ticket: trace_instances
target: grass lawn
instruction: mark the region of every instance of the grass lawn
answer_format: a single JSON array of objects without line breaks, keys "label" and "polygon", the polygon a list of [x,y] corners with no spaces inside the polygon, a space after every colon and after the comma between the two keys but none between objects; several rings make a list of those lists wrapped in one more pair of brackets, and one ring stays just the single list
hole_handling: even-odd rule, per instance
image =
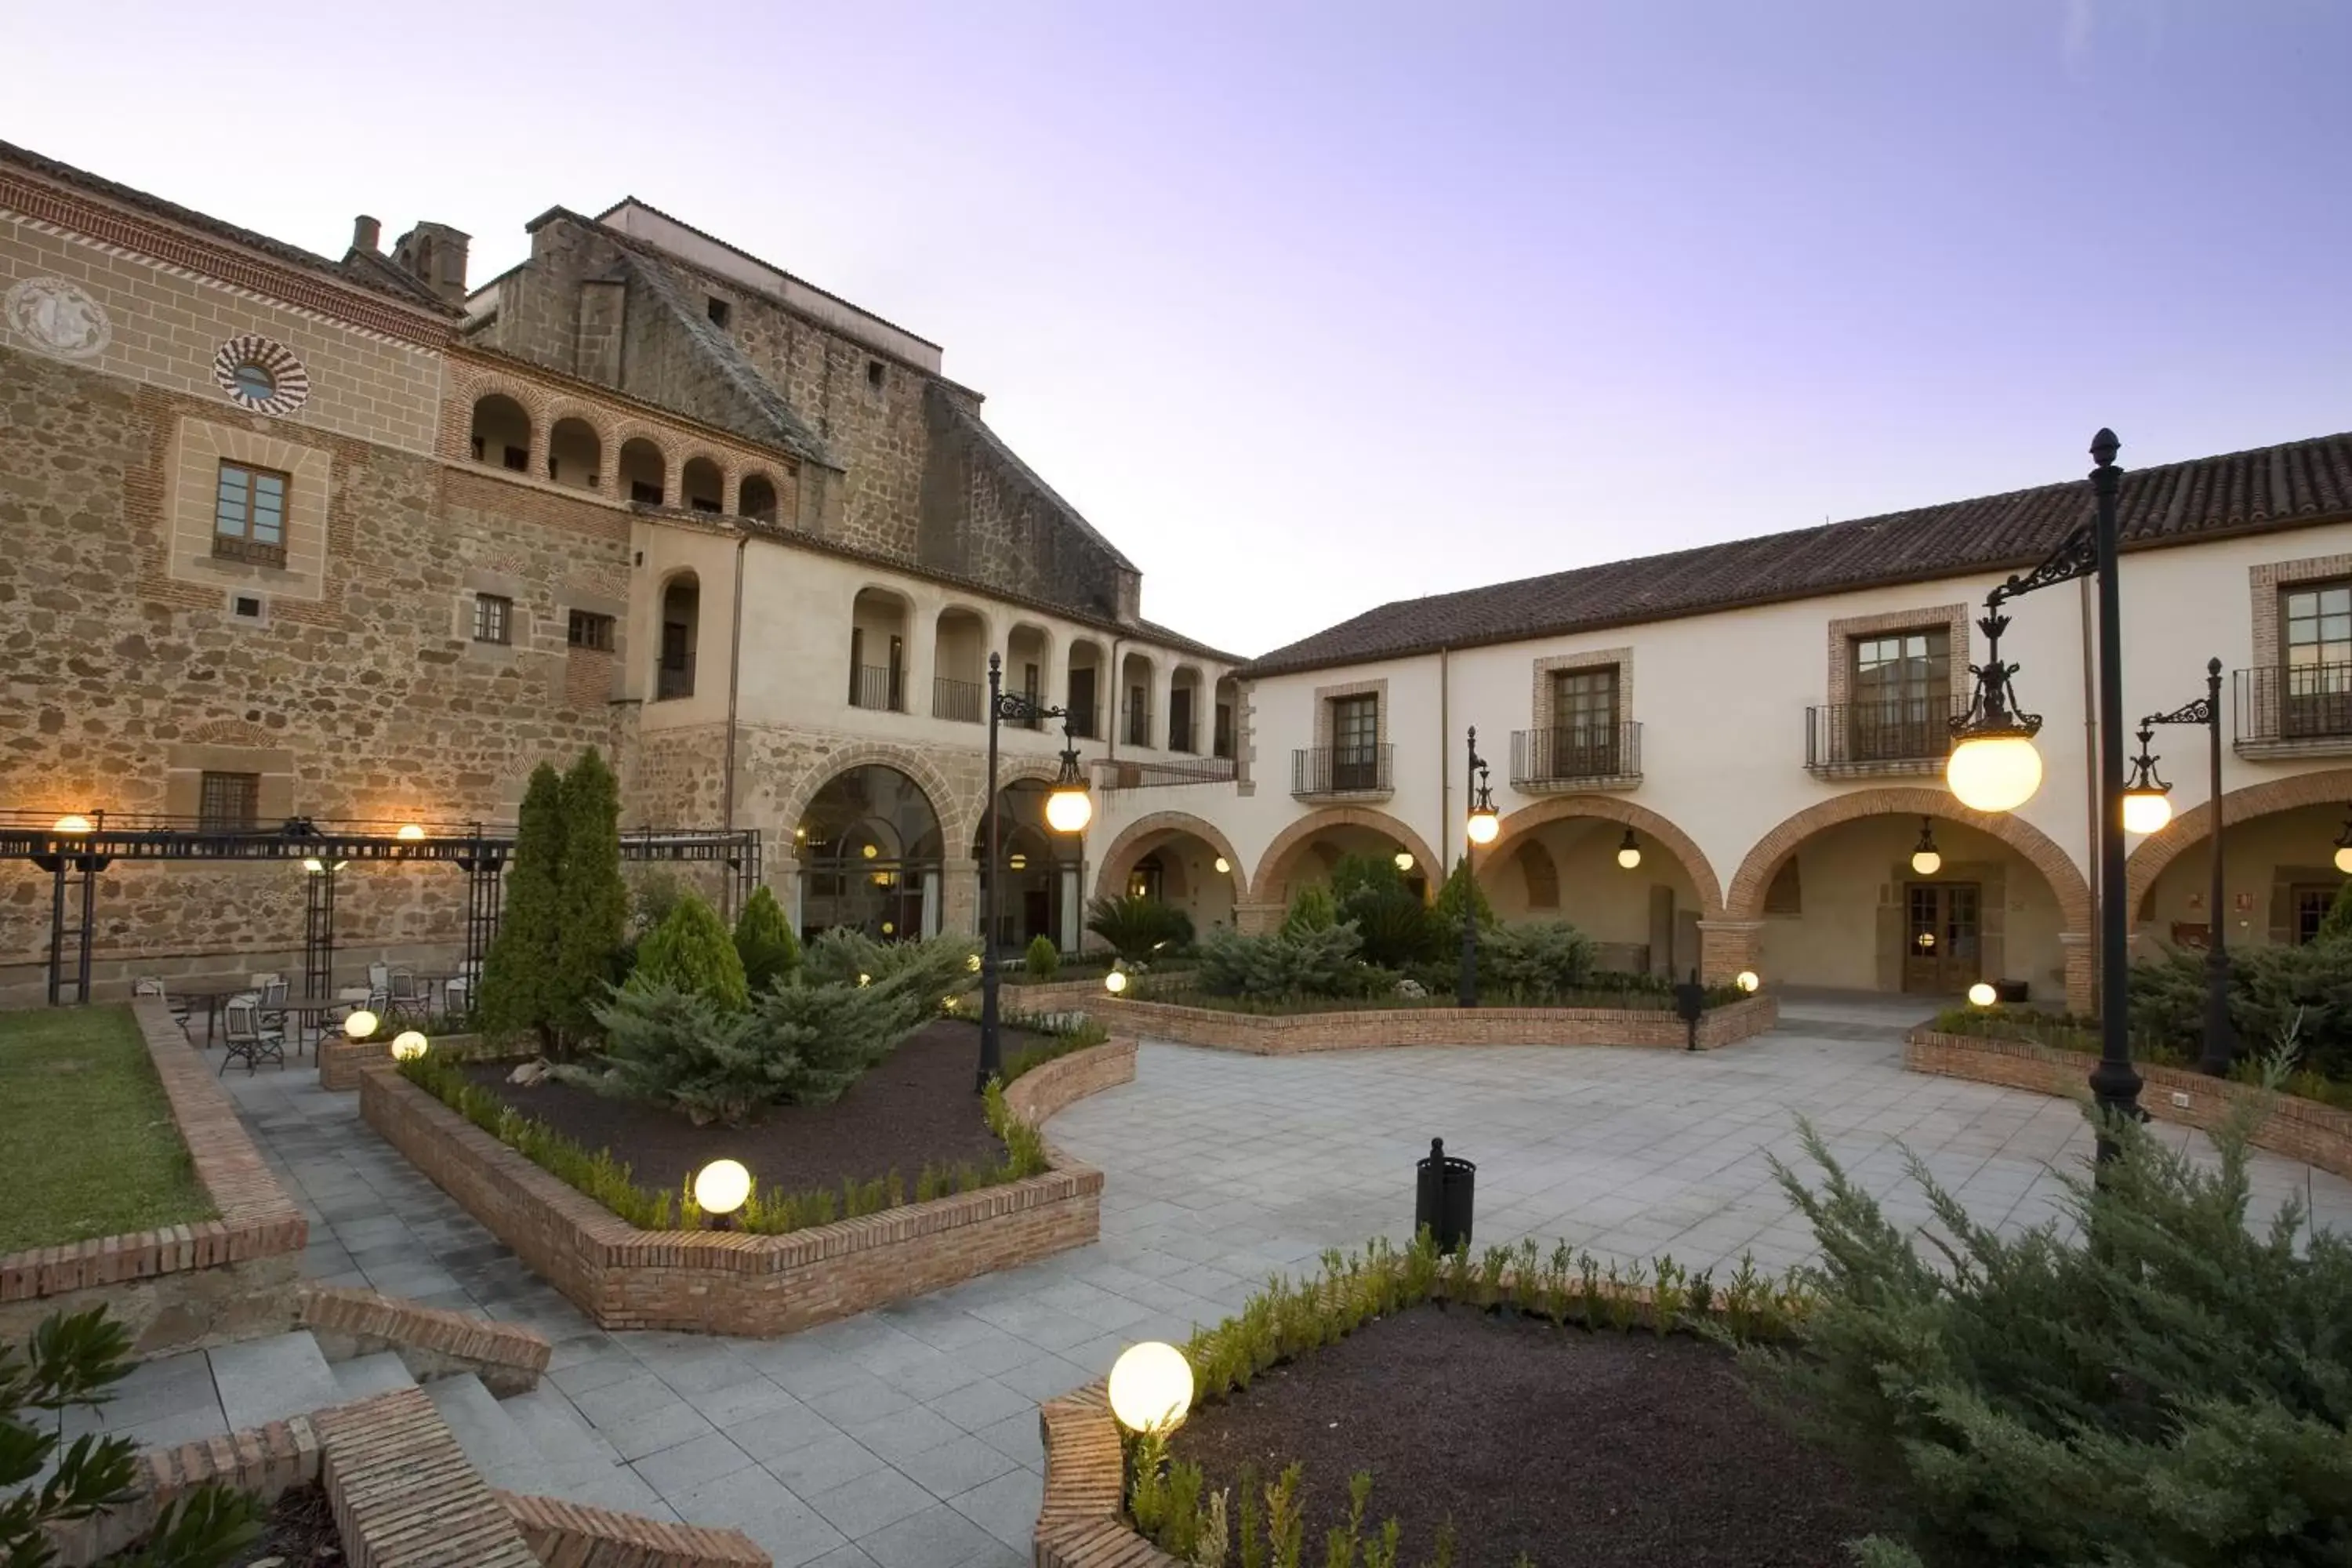
[{"label": "grass lawn", "polygon": [[214,1217],[215,1212],[198,1182],[132,1015],[121,1006],[0,1012],[0,1254]]}]

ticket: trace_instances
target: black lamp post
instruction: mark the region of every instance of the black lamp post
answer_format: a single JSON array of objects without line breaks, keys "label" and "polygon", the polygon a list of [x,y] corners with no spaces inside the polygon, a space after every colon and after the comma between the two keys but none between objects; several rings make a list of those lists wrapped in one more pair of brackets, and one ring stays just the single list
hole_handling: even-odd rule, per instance
[{"label": "black lamp post", "polygon": [[999,969],[997,947],[1000,894],[999,726],[1006,721],[1033,725],[1045,719],[1062,719],[1065,742],[1060,769],[1048,797],[1045,813],[1049,826],[1061,833],[1081,834],[1091,819],[1092,808],[1065,708],[1044,706],[1027,693],[1004,693],[1002,689],[1002,655],[990,653],[987,754],[987,833],[982,966],[982,1041],[975,1091],[982,1091],[1002,1068],[999,1025]]},{"label": "black lamp post", "polygon": [[[2010,623],[2001,607],[2008,600],[2057,583],[2095,576],[2098,606],[2097,710],[2100,811],[2098,824],[2101,1058],[2088,1079],[2103,1116],[2143,1119],[2138,1099],[2143,1081],[2131,1063],[2127,1026],[2128,957],[2124,798],[2125,769],[2119,604],[2117,501],[2123,471],[2114,463],[2121,443],[2110,429],[2100,429],[2091,446],[2095,517],[2074,531],[2046,560],[2028,573],[2012,575],[1990,594],[1979,626],[1989,641],[1986,663],[1970,667],[1978,683],[1969,710],[1950,723],[1955,745],[1947,767],[1948,783],[1961,803],[1989,813],[2012,810],[2032,797],[2041,780],[2041,761],[2032,743],[2042,717],[2021,711],[2011,680],[2019,667],[2001,661],[1998,640]],[[2110,1161],[2118,1152],[2103,1130],[2099,1141],[2099,1158]]]},{"label": "black lamp post", "polygon": [[2230,968],[2225,938],[2222,823],[2221,694],[2222,664],[2219,658],[2209,659],[2206,696],[2172,711],[2145,716],[2137,733],[2140,752],[2132,762],[2132,776],[2124,796],[2123,816],[2127,830],[2145,834],[2159,830],[2170,820],[2169,786],[2155,771],[2158,757],[2148,752],[2156,724],[2199,725],[2208,731],[2210,760],[2209,798],[2213,817],[2210,837],[2209,903],[2208,988],[2200,1070],[2210,1076],[2226,1076],[2235,1055],[2235,1041],[2229,1010]]},{"label": "black lamp post", "polygon": [[1491,799],[1487,765],[1475,751],[1475,726],[1467,731],[1467,769],[1465,787],[1472,787],[1471,805],[1467,818],[1463,865],[1465,887],[1461,955],[1457,984],[1457,1005],[1467,1009],[1477,1005],[1476,891],[1472,857],[1476,846],[1493,842],[1499,830],[1498,817]]}]

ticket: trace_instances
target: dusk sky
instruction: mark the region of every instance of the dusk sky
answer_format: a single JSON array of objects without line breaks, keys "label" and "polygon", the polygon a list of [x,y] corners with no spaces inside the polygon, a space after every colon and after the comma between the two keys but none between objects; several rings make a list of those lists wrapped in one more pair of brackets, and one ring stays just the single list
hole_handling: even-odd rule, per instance
[{"label": "dusk sky", "polygon": [[476,282],[526,255],[525,221],[555,204],[593,213],[630,193],[945,346],[946,374],[987,394],[990,422],[1145,571],[1145,614],[1226,649],[1255,654],[1393,598],[2081,476],[2092,430],[2115,426],[2133,467],[2352,427],[2352,5],[2334,0],[1557,0],[1553,5],[671,4],[453,7],[78,5],[10,30],[0,137],[291,242],[339,256],[361,211],[394,235],[423,216],[470,231]]}]

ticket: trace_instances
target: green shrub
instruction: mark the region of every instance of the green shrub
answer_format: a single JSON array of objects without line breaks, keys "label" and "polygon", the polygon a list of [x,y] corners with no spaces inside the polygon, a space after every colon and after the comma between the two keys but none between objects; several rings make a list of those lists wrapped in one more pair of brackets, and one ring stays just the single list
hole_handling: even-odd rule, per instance
[{"label": "green shrub", "polygon": [[881,943],[851,927],[830,928],[808,944],[803,952],[801,975],[810,983],[844,984],[877,984],[908,971],[929,977],[929,1005],[935,1006],[941,997],[968,988],[977,978],[977,945],[971,939],[944,934],[917,942]]},{"label": "green shrub", "polygon": [[[2325,1078],[2352,1080],[2352,941],[2325,940],[2299,945],[2262,944],[2231,948],[2231,979],[2230,1003],[2232,1024],[2240,1042],[2272,1040],[2294,1026],[2304,1064]],[[2203,952],[2171,949],[2132,965],[2129,1022],[2134,1037],[2159,1042],[2190,1062],[2201,1054],[2208,969]]]},{"label": "green shrub", "polygon": [[2342,882],[2315,935],[2315,942],[2329,942],[2352,938],[2352,878]]},{"label": "green shrub", "polygon": [[1429,907],[1389,856],[1345,855],[1332,868],[1331,889],[1338,921],[1356,926],[1364,960],[1384,968],[1400,969],[1435,957],[1444,938]]},{"label": "green shrub", "polygon": [[2108,1128],[2122,1152],[2096,1180],[2070,1175],[2063,1217],[2013,1236],[1979,1225],[1915,1158],[1910,1169],[1939,1223],[1918,1234],[1942,1256],[1930,1261],[1915,1250],[1913,1226],[1890,1221],[1806,1127],[1805,1149],[1822,1174],[1817,1189],[1779,1167],[1781,1185],[1811,1222],[1822,1252],[1815,1302],[1790,1351],[1748,1352],[1765,1384],[1900,1512],[1906,1543],[1873,1542],[1873,1563],[2231,1567],[2352,1562],[2352,1380],[2345,1374],[2352,1315],[2352,1244],[2334,1233],[2307,1231],[2299,1200],[2251,1233],[2246,1118],[2215,1133],[2221,1161],[2211,1169],[2127,1122]]},{"label": "green shrub", "polygon": [[1481,886],[1477,882],[1466,857],[1458,860],[1440,889],[1433,906],[1434,918],[1442,929],[1458,942],[1466,902],[1482,930],[1495,927],[1498,921]]},{"label": "green shrub", "polygon": [[1310,883],[1301,887],[1292,897],[1281,930],[1284,934],[1302,933],[1328,929],[1339,922],[1336,906],[1329,887],[1320,883]]},{"label": "green shrub", "polygon": [[561,896],[556,969],[548,1010],[562,1038],[574,1043],[591,1037],[595,1030],[594,1013],[609,984],[623,978],[620,964],[630,899],[620,870],[618,780],[595,749],[585,749],[563,778],[561,795],[564,837],[558,881]]},{"label": "green shrub", "polygon": [[1159,900],[1131,893],[1116,899],[1096,898],[1087,905],[1087,929],[1106,940],[1120,959],[1129,963],[1148,962],[1156,952],[1183,949],[1192,944],[1194,934],[1190,916]]},{"label": "green shrub", "polygon": [[773,893],[764,885],[753,890],[738,919],[732,939],[750,993],[764,992],[772,983],[791,974],[799,965],[801,955],[798,942]]},{"label": "green shrub", "polygon": [[1538,1005],[1550,1003],[1585,987],[1591,976],[1595,947],[1591,938],[1568,921],[1546,921],[1496,926],[1480,935],[1478,982],[1483,994]]},{"label": "green shrub", "polygon": [[1033,1016],[1007,1013],[1003,1019],[1004,1026],[1043,1037],[1039,1041],[1012,1052],[1005,1059],[1001,1078],[1007,1086],[1033,1068],[1061,1057],[1104,1043],[1110,1037],[1108,1025],[1079,1013]]},{"label": "green shrub", "polygon": [[675,904],[662,923],[638,944],[635,965],[625,989],[642,992],[664,987],[707,997],[723,1012],[740,1012],[748,1003],[746,970],[731,937],[714,910],[691,891]]},{"label": "green shrub", "polygon": [[1040,934],[1032,939],[1025,951],[1024,963],[1024,971],[1032,980],[1042,982],[1050,981],[1060,968],[1061,959],[1058,948],[1050,937]]},{"label": "green shrub", "polygon": [[[66,1409],[105,1400],[110,1387],[131,1371],[129,1332],[100,1306],[76,1314],[53,1313],[39,1322],[23,1346],[0,1345],[0,1561],[15,1568],[43,1568],[58,1560],[45,1528],[131,1501],[141,1490],[140,1445],[128,1436],[85,1436],[66,1445],[59,1431]],[[223,1568],[260,1534],[254,1500],[219,1485],[206,1484],[188,1490],[165,1506],[137,1552],[107,1560],[131,1568]],[[55,1461],[55,1471],[38,1486],[28,1485]]]},{"label": "green shrub", "polygon": [[1360,942],[1353,925],[1344,925],[1256,937],[1228,929],[1214,930],[1201,944],[1197,980],[1202,988],[1217,994],[1265,998],[1301,995],[1331,996],[1349,994],[1360,988],[1356,953]]},{"label": "green shrub", "polygon": [[556,979],[561,935],[561,872],[564,831],[562,775],[551,763],[541,763],[533,772],[519,810],[514,849],[505,875],[504,905],[499,927],[486,959],[480,1008],[486,1027],[498,1034],[535,1032],[544,1050],[557,1047],[551,996]]}]

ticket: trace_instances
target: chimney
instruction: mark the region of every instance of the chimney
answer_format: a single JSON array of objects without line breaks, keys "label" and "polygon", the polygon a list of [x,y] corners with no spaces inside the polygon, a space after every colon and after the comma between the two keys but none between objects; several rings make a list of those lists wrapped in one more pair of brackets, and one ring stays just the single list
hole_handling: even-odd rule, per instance
[{"label": "chimney", "polygon": [[381,226],[376,218],[362,215],[355,217],[352,245],[352,249],[373,255],[379,251]]},{"label": "chimney", "polygon": [[427,285],[444,300],[461,305],[467,294],[466,279],[469,236],[448,226],[422,221],[395,242],[393,263]]}]

